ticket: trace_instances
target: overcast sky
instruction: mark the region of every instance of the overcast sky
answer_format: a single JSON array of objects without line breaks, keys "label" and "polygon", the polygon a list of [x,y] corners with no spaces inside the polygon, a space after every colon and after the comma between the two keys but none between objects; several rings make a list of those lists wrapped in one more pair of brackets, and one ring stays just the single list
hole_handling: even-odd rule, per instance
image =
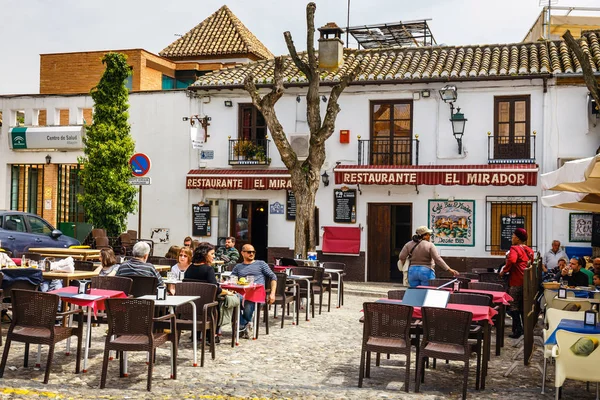
[{"label": "overcast sky", "polygon": [[[291,32],[299,49],[305,47],[305,7],[308,1],[300,0],[96,0],[0,0],[0,35],[4,50],[0,60],[0,94],[23,93],[39,93],[39,54],[50,53],[115,49],[141,48],[157,53],[176,39],[176,34],[184,34],[226,3],[234,14],[276,55],[287,53],[282,33],[287,30]],[[427,19],[437,43],[451,45],[466,44],[508,43],[521,41],[541,11],[539,0],[350,0],[350,26]],[[316,28],[332,21],[342,27],[346,25],[348,0],[317,0]],[[559,6],[599,7],[599,0],[560,0]],[[356,47],[352,40],[349,46]]]}]

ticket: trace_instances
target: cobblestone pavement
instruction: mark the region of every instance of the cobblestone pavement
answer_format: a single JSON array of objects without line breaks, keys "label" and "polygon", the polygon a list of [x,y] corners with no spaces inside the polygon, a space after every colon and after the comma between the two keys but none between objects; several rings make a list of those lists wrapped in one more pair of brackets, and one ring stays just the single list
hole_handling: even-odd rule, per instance
[{"label": "cobblestone pavement", "polygon": [[[453,362],[449,364],[439,361],[435,370],[428,369],[420,393],[414,394],[414,351],[412,356],[410,393],[403,392],[404,356],[392,356],[391,360],[383,358],[381,367],[371,366],[371,379],[365,379],[363,389],[357,387],[362,326],[359,322],[363,301],[373,301],[393,285],[365,285],[353,283],[347,286],[345,305],[339,309],[332,307],[331,312],[324,311],[309,322],[301,320],[299,326],[293,326],[288,318],[283,330],[279,326],[280,320],[271,320],[270,335],[265,335],[262,327],[257,341],[241,339],[238,347],[232,349],[228,343],[230,333],[227,326],[214,361],[210,359],[209,352],[204,367],[192,367],[191,344],[188,333],[184,333],[180,346],[177,381],[169,379],[169,351],[167,346],[158,350],[153,376],[153,390],[151,395],[145,390],[147,369],[144,353],[129,353],[129,378],[118,378],[118,360],[110,362],[106,390],[99,389],[105,326],[93,327],[93,340],[87,373],[75,375],[74,355],[66,356],[63,343],[57,348],[48,385],[42,384],[44,371],[33,367],[35,363],[35,345],[30,354],[30,368],[24,368],[22,362],[23,346],[15,343],[12,347],[4,377],[0,382],[0,398],[65,398],[90,399],[103,398],[126,399],[148,398],[171,399],[187,398],[226,399],[256,398],[325,399],[421,399],[461,398],[462,364]],[[517,351],[508,338],[501,357],[492,356],[485,391],[475,391],[475,363],[472,357],[468,399],[550,399],[554,396],[552,367],[549,367],[548,394],[540,395],[541,375],[537,369],[523,367],[522,358],[509,378],[503,377]],[[563,399],[594,399],[595,393],[585,391],[585,384],[567,380],[563,393]],[[543,364],[540,350],[534,354],[533,364]],[[44,347],[42,354],[42,366],[45,361],[47,351]]]}]

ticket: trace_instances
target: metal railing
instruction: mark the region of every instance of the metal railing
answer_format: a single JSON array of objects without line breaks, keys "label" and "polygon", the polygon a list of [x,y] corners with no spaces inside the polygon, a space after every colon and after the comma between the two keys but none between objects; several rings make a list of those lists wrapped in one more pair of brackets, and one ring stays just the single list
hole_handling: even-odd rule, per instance
[{"label": "metal railing", "polygon": [[419,151],[419,140],[408,138],[396,138],[392,139],[387,138],[383,139],[358,140],[358,165],[418,165]]},{"label": "metal railing", "polygon": [[272,162],[269,156],[269,139],[245,140],[237,140],[229,139],[229,165],[268,165]]},{"label": "metal railing", "polygon": [[535,156],[536,148],[536,134],[534,130],[534,133],[528,136],[521,136],[515,137],[511,140],[508,136],[497,136],[491,135],[488,131],[488,163],[493,164],[536,164]]}]

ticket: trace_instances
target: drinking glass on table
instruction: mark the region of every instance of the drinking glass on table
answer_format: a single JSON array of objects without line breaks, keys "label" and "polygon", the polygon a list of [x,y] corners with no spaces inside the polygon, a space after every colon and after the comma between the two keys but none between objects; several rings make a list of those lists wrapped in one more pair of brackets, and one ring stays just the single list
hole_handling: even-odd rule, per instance
[{"label": "drinking glass on table", "polygon": [[167,279],[168,281],[172,281],[176,280],[176,278],[175,273],[171,272],[167,272]]},{"label": "drinking glass on table", "polygon": [[253,275],[249,275],[248,277],[247,275],[247,280],[249,284],[250,285],[254,285],[255,281],[255,277]]},{"label": "drinking glass on table", "polygon": [[38,268],[38,264],[37,261],[33,260],[30,260],[29,266],[34,269],[37,269]]},{"label": "drinking glass on table", "polygon": [[232,276],[234,275],[230,276],[230,280],[231,284],[235,284],[234,285],[238,283],[238,279],[237,276]]}]

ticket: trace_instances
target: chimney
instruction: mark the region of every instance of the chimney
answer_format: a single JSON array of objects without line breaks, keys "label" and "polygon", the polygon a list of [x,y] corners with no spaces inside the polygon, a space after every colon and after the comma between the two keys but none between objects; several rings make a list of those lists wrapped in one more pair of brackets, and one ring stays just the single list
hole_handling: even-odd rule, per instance
[{"label": "chimney", "polygon": [[329,70],[336,70],[343,62],[343,42],[341,39],[342,29],[337,26],[334,22],[330,22],[318,29],[320,33],[319,44],[319,68]]}]

